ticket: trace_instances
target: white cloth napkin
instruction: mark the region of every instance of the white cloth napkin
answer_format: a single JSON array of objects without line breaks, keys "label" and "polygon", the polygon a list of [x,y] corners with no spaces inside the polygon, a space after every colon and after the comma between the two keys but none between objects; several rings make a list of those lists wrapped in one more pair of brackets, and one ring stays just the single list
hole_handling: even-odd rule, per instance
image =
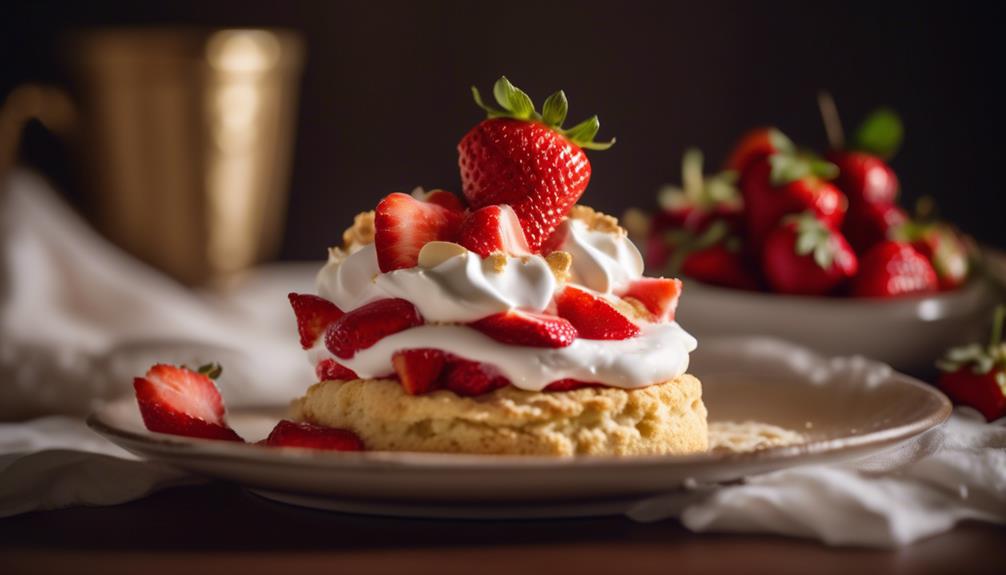
[{"label": "white cloth napkin", "polygon": [[[284,403],[314,380],[297,342],[295,326],[285,300],[286,291],[312,291],[315,265],[286,267],[257,272],[230,294],[194,294],[125,255],[97,236],[39,178],[21,171],[12,175],[5,193],[0,193],[0,421],[57,413],[83,414],[97,402],[128,392],[131,379],[156,361],[198,363],[215,359],[225,365],[221,386],[228,405]],[[853,464],[796,468],[751,478],[741,485],[697,489],[642,501],[628,513],[632,519],[648,522],[677,516],[692,530],[774,533],[813,538],[830,544],[894,547],[945,531],[964,518],[1006,522],[1006,421],[986,425],[972,410],[962,409],[944,426],[899,449]],[[73,505],[108,505],[132,500],[164,487],[196,480],[177,470],[139,460],[88,430],[77,416],[50,416],[0,425],[0,517]]]}]

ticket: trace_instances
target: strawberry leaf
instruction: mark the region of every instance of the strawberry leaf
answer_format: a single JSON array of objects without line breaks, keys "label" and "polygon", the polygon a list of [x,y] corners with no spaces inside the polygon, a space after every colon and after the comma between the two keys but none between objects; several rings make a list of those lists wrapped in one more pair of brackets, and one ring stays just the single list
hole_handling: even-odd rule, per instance
[{"label": "strawberry leaf", "polygon": [[881,108],[870,114],[856,130],[853,140],[853,148],[873,154],[885,160],[889,159],[896,154],[901,145],[904,132],[903,124],[899,116],[892,110],[888,108]]},{"label": "strawberry leaf", "polygon": [[775,154],[768,158],[771,166],[770,179],[773,186],[782,186],[799,180],[811,174],[810,165],[793,154]]},{"label": "strawberry leaf", "polygon": [[222,366],[219,364],[214,362],[212,363],[204,364],[198,368],[197,372],[201,374],[205,375],[211,379],[215,380],[219,378],[222,373]]},{"label": "strawberry leaf", "polygon": [[568,102],[564,92],[560,90],[549,96],[544,103],[542,113],[542,118],[543,122],[550,126],[557,127],[561,127],[566,117],[568,110]]},{"label": "strawberry leaf", "polygon": [[503,75],[495,84],[493,90],[494,96],[498,104],[505,110],[511,113],[512,116],[519,119],[528,119],[536,115],[533,103],[528,95],[515,86]]},{"label": "strawberry leaf", "polygon": [[823,269],[827,269],[833,264],[836,248],[832,236],[832,231],[809,212],[805,212],[792,218],[796,225],[796,237],[794,249],[797,254],[802,256],[811,255],[817,265]]}]

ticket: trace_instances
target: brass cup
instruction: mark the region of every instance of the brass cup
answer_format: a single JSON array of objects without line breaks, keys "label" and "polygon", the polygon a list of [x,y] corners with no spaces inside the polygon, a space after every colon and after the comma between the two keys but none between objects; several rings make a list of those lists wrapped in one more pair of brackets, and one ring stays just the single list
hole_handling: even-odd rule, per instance
[{"label": "brass cup", "polygon": [[282,236],[297,96],[304,49],[300,37],[291,31],[259,29],[195,30],[154,28],[93,30],[74,35],[66,45],[78,99],[76,120],[72,134],[96,225],[113,242],[187,284],[204,284],[223,279],[275,254]]}]

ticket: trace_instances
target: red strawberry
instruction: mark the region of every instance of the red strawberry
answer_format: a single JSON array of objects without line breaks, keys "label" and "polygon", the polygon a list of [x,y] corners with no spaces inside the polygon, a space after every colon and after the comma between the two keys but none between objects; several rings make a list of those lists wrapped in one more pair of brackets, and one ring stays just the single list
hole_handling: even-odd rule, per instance
[{"label": "red strawberry", "polygon": [[316,375],[319,381],[329,381],[333,380],[342,381],[358,379],[357,374],[352,370],[331,359],[326,359],[319,362],[316,368]]},{"label": "red strawberry", "polygon": [[473,209],[495,204],[509,204],[522,224],[531,251],[536,252],[583,193],[590,179],[591,167],[583,149],[604,149],[611,145],[593,142],[600,125],[596,116],[567,130],[562,129],[567,110],[566,97],[561,91],[547,98],[540,116],[535,110],[530,98],[503,77],[494,86],[494,95],[502,110],[493,109],[483,104],[477,89],[472,88],[476,103],[488,112],[489,118],[478,124],[463,137],[458,146],[460,170],[464,194]]},{"label": "red strawberry", "polygon": [[851,245],[859,254],[863,254],[876,244],[891,238],[892,233],[907,222],[908,217],[903,210],[894,204],[882,203],[861,203],[851,207],[843,224],[842,230]]},{"label": "red strawberry", "polygon": [[938,278],[940,290],[947,291],[955,289],[964,284],[969,276],[971,265],[970,249],[967,242],[953,226],[940,222],[911,222],[900,227],[895,234],[897,240],[909,242],[917,251],[928,259],[933,266]]},{"label": "red strawberry", "polygon": [[759,288],[759,283],[755,275],[750,270],[739,249],[732,249],[726,244],[717,244],[688,254],[683,261],[681,267],[681,274],[707,284],[756,292]]},{"label": "red strawberry", "polygon": [[182,436],[233,441],[243,441],[226,423],[223,401],[214,383],[208,375],[185,368],[162,364],[156,364],[141,378],[134,378],[134,388],[140,411],[146,427],[151,431]]},{"label": "red strawberry", "polygon": [[603,384],[587,382],[567,378],[553,382],[544,388],[544,391],[549,392],[556,392],[569,391],[589,387],[603,387]]},{"label": "red strawberry", "polygon": [[894,171],[881,158],[863,152],[849,151],[833,151],[827,154],[827,159],[839,167],[839,174],[834,184],[848,197],[850,208],[855,208],[864,204],[893,204],[896,200],[900,186]]},{"label": "red strawberry", "polygon": [[725,168],[742,175],[746,170],[757,162],[777,153],[792,153],[796,150],[792,142],[781,132],[774,128],[757,128],[746,133],[735,146],[726,163]]},{"label": "red strawberry", "polygon": [[811,211],[820,219],[836,229],[840,229],[847,207],[847,200],[836,187],[826,181],[826,177],[834,174],[835,168],[832,164],[808,158],[783,154],[776,154],[768,159],[754,164],[742,178],[741,187],[744,196],[745,214],[748,234],[754,248],[760,249],[766,236],[775,228],[783,217],[789,214]]},{"label": "red strawberry", "polygon": [[347,359],[353,357],[357,351],[368,348],[386,336],[423,324],[423,320],[416,308],[408,300],[394,298],[374,301],[349,312],[329,327],[326,333],[325,342],[327,349],[340,358]]},{"label": "red strawberry", "polygon": [[315,295],[291,293],[287,296],[296,315],[301,344],[304,349],[308,349],[313,346],[316,341],[330,324],[342,317],[343,313],[334,303]]},{"label": "red strawberry", "polygon": [[738,178],[738,172],[726,171],[706,178],[702,172],[702,153],[697,149],[688,149],[683,158],[682,175],[682,188],[667,186],[659,193],[659,201],[663,211],[659,220],[659,225],[651,226],[651,233],[661,233],[668,228],[682,228],[694,233],[701,233],[712,223],[722,220],[727,222],[733,230],[738,230],[743,217],[743,201],[735,184]]},{"label": "red strawberry", "polygon": [[259,443],[272,447],[295,447],[336,451],[364,451],[363,441],[354,433],[343,429],[320,426],[308,423],[281,420],[276,425],[267,438]]},{"label": "red strawberry", "polygon": [[445,354],[440,350],[423,348],[397,351],[392,355],[392,363],[404,390],[411,395],[419,395],[433,390],[445,364]]},{"label": "red strawberry", "polygon": [[862,258],[860,274],[853,280],[852,295],[856,297],[894,297],[930,293],[938,290],[938,279],[932,265],[926,257],[916,251],[911,245],[893,241],[885,241],[871,248]]},{"label": "red strawberry", "polygon": [[577,336],[577,331],[570,322],[563,318],[513,309],[509,311],[495,314],[469,324],[479,331],[496,340],[509,345],[556,348],[565,347],[573,343]]},{"label": "red strawberry", "polygon": [[855,275],[858,268],[856,256],[842,235],[837,231],[815,218],[812,213],[806,212],[797,216],[788,218],[767,237],[762,255],[763,270],[767,280],[774,290],[781,293],[808,295],[823,295],[832,291],[844,280]]},{"label": "red strawberry", "polygon": [[989,422],[1006,416],[1006,344],[1002,344],[1002,330],[1006,307],[1000,306],[996,309],[992,334],[988,346],[984,347],[977,343],[949,350],[945,356],[937,365],[942,372],[938,381],[939,387],[956,403],[968,405],[980,411]]},{"label": "red strawberry", "polygon": [[481,363],[457,358],[453,358],[446,366],[444,372],[445,387],[458,395],[467,396],[477,396],[510,385],[509,380],[499,374],[496,369]]},{"label": "red strawberry", "polygon": [[568,285],[555,297],[559,316],[568,320],[575,328],[580,337],[587,339],[602,340],[623,340],[639,335],[639,327],[603,299],[572,285]]},{"label": "red strawberry", "polygon": [[380,270],[384,272],[416,266],[419,252],[426,243],[437,240],[444,241],[454,241],[462,217],[460,213],[443,207],[434,203],[423,202],[403,193],[392,193],[384,198],[377,206],[375,218],[375,242]]},{"label": "red strawberry", "polygon": [[441,206],[455,212],[464,212],[465,208],[461,200],[453,193],[440,189],[435,189],[428,192],[423,199],[423,201]]},{"label": "red strawberry", "polygon": [[531,253],[519,220],[511,208],[506,205],[494,205],[481,208],[467,215],[460,228],[458,243],[485,258],[496,251],[512,255],[527,255]]},{"label": "red strawberry", "polygon": [[681,281],[677,279],[657,278],[642,278],[631,282],[627,290],[620,296],[634,298],[644,305],[653,316],[655,321],[673,321],[680,296],[682,287]]}]

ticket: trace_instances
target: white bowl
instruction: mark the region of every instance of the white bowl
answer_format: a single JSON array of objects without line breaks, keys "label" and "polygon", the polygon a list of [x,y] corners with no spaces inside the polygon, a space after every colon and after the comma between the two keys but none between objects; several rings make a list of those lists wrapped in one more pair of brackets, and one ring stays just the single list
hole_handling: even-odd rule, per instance
[{"label": "white bowl", "polygon": [[997,300],[996,289],[985,279],[974,279],[960,290],[929,296],[892,299],[865,299],[794,296],[745,291],[716,287],[685,279],[682,303],[676,317],[683,327],[698,338],[700,347],[703,337],[727,335],[764,335],[799,343],[823,354],[834,356],[861,355],[885,362],[900,370],[918,374],[931,372],[934,363],[949,347],[983,340],[987,337],[988,321]]}]

